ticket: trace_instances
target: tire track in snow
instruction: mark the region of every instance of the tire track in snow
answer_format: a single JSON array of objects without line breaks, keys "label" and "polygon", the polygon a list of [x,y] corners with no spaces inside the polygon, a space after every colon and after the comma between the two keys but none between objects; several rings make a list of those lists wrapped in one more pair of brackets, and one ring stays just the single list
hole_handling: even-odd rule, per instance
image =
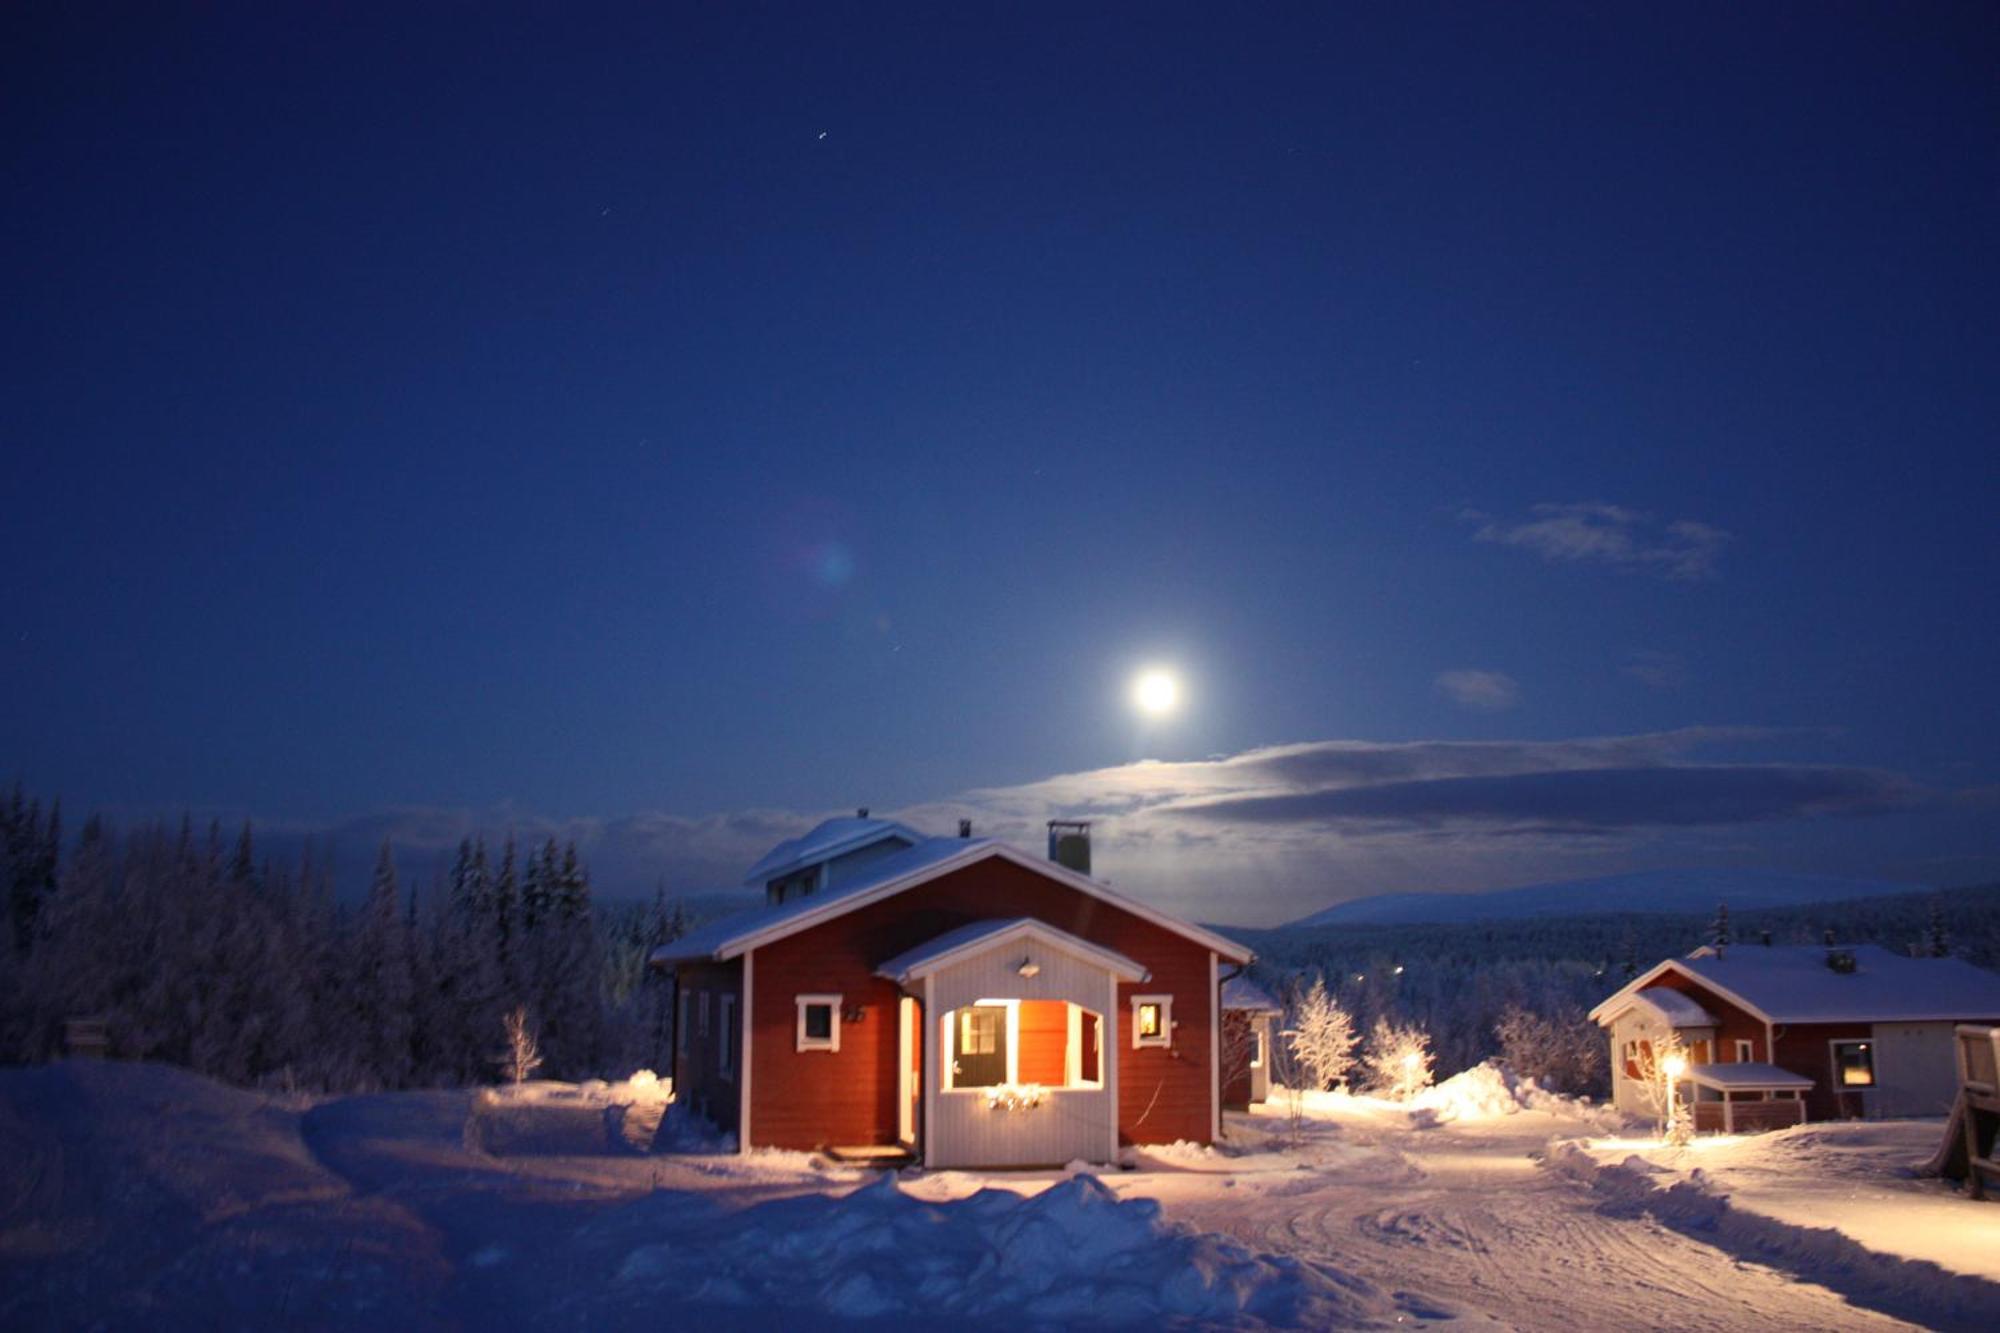
[{"label": "tire track in snow", "polygon": [[1526,1329],[1772,1330],[1879,1329],[1912,1327],[1888,1316],[1855,1306],[1834,1291],[1729,1254],[1642,1216],[1608,1216],[1583,1186],[1536,1169],[1528,1154],[1537,1139],[1454,1141],[1445,1132],[1351,1131],[1354,1142],[1377,1148],[1385,1160],[1376,1168],[1351,1162],[1308,1175],[1285,1173],[1266,1188],[1253,1176],[1238,1177],[1234,1188],[1205,1192],[1171,1191],[1170,1216],[1205,1229],[1225,1231],[1258,1248],[1325,1263],[1396,1289],[1411,1288],[1468,1305]]}]

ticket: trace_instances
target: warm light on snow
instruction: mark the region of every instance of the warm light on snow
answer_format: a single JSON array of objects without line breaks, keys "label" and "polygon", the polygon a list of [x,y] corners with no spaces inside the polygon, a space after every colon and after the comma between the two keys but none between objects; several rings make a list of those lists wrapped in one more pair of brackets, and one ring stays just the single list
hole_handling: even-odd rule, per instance
[{"label": "warm light on snow", "polygon": [[1150,716],[1163,716],[1175,710],[1180,703],[1180,687],[1176,678],[1166,670],[1155,668],[1142,672],[1135,680],[1132,687],[1132,699],[1135,706],[1142,712]]}]

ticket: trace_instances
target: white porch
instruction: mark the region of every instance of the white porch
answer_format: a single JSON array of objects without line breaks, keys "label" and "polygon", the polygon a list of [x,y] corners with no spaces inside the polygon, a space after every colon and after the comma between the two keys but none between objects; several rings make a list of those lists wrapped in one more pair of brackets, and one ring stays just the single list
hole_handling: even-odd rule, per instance
[{"label": "white porch", "polygon": [[980,922],[954,930],[881,965],[877,974],[893,979],[919,1005],[923,1023],[904,1022],[900,1066],[921,1081],[904,1099],[923,1159],[929,1167],[1056,1167],[1072,1160],[1109,1161],[1117,1159],[1118,984],[1147,980],[1148,970],[1128,958],[1031,918]]}]

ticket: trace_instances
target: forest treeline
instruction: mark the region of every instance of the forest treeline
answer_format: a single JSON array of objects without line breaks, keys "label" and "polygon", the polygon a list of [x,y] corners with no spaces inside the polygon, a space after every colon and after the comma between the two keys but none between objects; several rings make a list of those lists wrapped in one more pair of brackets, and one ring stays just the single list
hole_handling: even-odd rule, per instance
[{"label": "forest treeline", "polygon": [[0,1058],[33,1061],[62,1053],[68,1019],[102,1019],[111,1056],[169,1061],[233,1083],[343,1090],[491,1083],[498,1076],[505,1013],[525,1006],[545,1057],[544,1077],[618,1076],[639,1068],[665,1069],[671,1025],[671,984],[643,962],[648,951],[684,929],[679,907],[658,895],[649,907],[600,908],[574,844],[464,841],[450,872],[426,896],[402,887],[390,845],[380,849],[367,894],[358,906],[336,902],[329,862],[310,847],[296,866],[259,858],[248,824],[230,839],[219,826],[145,824],[122,834],[94,817],[66,845],[60,812],[23,799],[19,789],[0,808],[0,882],[8,894],[0,930]]},{"label": "forest treeline", "polygon": [[[20,789],[0,805],[0,1060],[41,1060],[62,1052],[65,1019],[104,1018],[112,1056],[171,1061],[232,1082],[339,1090],[473,1084],[497,1079],[507,1011],[526,1007],[551,1077],[572,1079],[670,1068],[672,984],[643,960],[687,926],[679,903],[598,904],[574,845],[463,842],[450,872],[420,894],[403,888],[386,843],[363,902],[337,903],[328,860],[310,847],[295,865],[258,857],[252,831],[149,824],[121,833],[95,818],[66,842],[60,812],[23,799]],[[1704,915],[1628,915],[1477,923],[1222,930],[1257,950],[1253,975],[1281,995],[1300,995],[1317,977],[1362,1033],[1382,1022],[1424,1030],[1442,1078],[1503,1052],[1502,1028],[1535,1033],[1534,1047],[1567,1056],[1603,1040],[1584,1013],[1638,971],[1711,940],[1719,922]],[[2000,965],[2000,885],[1740,913],[1721,922],[1739,942],[1818,943],[1830,929],[1844,942],[1953,954],[1989,969]],[[1601,1071],[1567,1090],[1602,1093]]]}]

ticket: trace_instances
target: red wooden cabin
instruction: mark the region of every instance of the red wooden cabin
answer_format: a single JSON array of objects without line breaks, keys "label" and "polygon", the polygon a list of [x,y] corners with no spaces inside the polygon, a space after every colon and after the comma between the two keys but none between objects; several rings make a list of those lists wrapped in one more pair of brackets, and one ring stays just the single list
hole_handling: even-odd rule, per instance
[{"label": "red wooden cabin", "polygon": [[1045,861],[990,839],[927,838],[899,824],[861,817],[831,820],[766,856],[751,873],[767,889],[765,906],[707,926],[654,952],[653,963],[674,968],[679,995],[674,1076],[676,1097],[736,1134],[742,1148],[904,1149],[933,1166],[1043,1166],[1115,1159],[1121,1143],[1212,1142],[1221,1133],[1219,987],[1252,957],[1241,945],[1115,891],[1087,875],[1087,829],[1051,826],[1051,850],[1081,865]]},{"label": "red wooden cabin", "polygon": [[1635,1114],[1653,1114],[1649,1085],[1658,1081],[1656,1053],[1671,1032],[1685,1052],[1686,1067],[1676,1094],[1692,1106],[1699,1130],[1757,1130],[1823,1119],[1946,1114],[1958,1091],[1952,1030],[1959,1023],[2000,1018],[2000,976],[1952,958],[1911,958],[1874,946],[1738,944],[1725,948],[1705,947],[1654,966],[1606,999],[1589,1015],[1609,1033],[1614,1103]]}]

